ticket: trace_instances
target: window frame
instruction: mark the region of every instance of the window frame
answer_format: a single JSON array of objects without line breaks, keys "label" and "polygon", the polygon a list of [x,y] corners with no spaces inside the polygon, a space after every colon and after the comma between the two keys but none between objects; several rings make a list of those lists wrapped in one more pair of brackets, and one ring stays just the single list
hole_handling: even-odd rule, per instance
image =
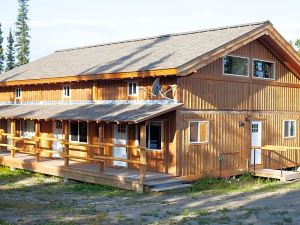
[{"label": "window frame", "polygon": [[[128,96],[137,96],[138,94],[138,82],[133,81],[129,81],[128,83],[127,81],[127,92]],[[130,84],[135,84],[136,86],[136,93],[134,94],[130,94]]]},{"label": "window frame", "polygon": [[[188,138],[189,144],[205,144],[209,143],[209,137],[210,125],[210,121],[206,120],[191,120],[190,122],[189,120],[188,134]],[[198,123],[198,131],[197,138],[198,136],[198,141],[194,142],[191,142],[191,129],[190,131],[191,126],[189,125],[192,123]],[[205,141],[201,141],[200,138],[200,125],[201,123],[205,123],[207,124],[207,128],[206,130],[207,134],[206,135],[206,139]]]},{"label": "window frame", "polygon": [[[284,139],[293,139],[297,137],[297,120],[291,119],[287,119],[283,120],[283,122],[282,135]],[[290,136],[290,123],[289,123],[288,127],[289,125],[288,130],[288,136],[285,136],[285,122],[294,122],[295,123],[295,127],[294,136]]]},{"label": "window frame", "polygon": [[[62,97],[65,98],[71,98],[71,85],[63,85],[62,92]],[[65,87],[68,87],[69,89],[69,96],[65,95]]]},{"label": "window frame", "polygon": [[[26,120],[22,119],[24,120],[20,120],[20,137],[25,138],[32,138],[36,135],[35,128],[35,121],[33,120]],[[33,135],[31,136],[24,135],[24,133],[28,133],[29,132],[28,129],[28,121],[33,122]],[[26,131],[23,130],[24,124],[26,121]]]},{"label": "window frame", "polygon": [[[251,73],[252,78],[256,79],[271,80],[275,80],[276,78],[276,65],[275,61],[266,60],[257,58],[252,58],[252,75]],[[254,61],[258,61],[270,63],[272,64],[272,78],[256,77],[254,75],[254,68],[255,64]]]},{"label": "window frame", "polygon": [[[251,59],[249,57],[237,55],[227,55],[229,54],[225,55],[222,58],[222,69],[223,75],[228,76],[233,76],[242,77],[249,78],[250,76],[250,70],[251,64],[250,66]],[[248,68],[247,71],[247,75],[243,75],[235,74],[225,73],[224,62],[225,62],[224,59],[226,56],[239,58],[246,59],[247,59],[247,64]]]},{"label": "window frame", "polygon": [[[22,97],[22,89],[20,88],[15,88],[15,98],[17,99],[21,99]],[[17,96],[18,91],[16,90],[19,90],[19,96]]]},{"label": "window frame", "polygon": [[[159,152],[163,151],[164,147],[164,121],[158,120],[152,120],[154,121],[149,121],[148,124],[148,128],[146,132],[148,132],[148,140],[146,140],[146,146],[147,150],[154,151],[159,151]],[[154,149],[150,148],[150,124],[152,123],[160,123],[161,125],[161,148],[159,149]],[[147,134],[146,137],[147,139]]]},{"label": "window frame", "polygon": [[[88,144],[89,138],[89,125],[88,125],[89,123],[85,121],[69,121],[69,142],[78,143]],[[87,133],[86,131],[87,135],[86,142],[82,142],[80,141],[80,137],[79,126],[80,122],[83,122],[87,124]],[[71,124],[72,122],[76,122],[77,123],[78,131],[78,139],[77,141],[73,141],[71,138]]]}]

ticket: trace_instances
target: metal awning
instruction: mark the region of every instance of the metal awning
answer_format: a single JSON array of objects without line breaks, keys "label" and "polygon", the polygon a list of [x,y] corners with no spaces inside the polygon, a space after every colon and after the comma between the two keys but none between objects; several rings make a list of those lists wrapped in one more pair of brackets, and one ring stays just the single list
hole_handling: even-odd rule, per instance
[{"label": "metal awning", "polygon": [[69,120],[92,121],[106,122],[129,123],[138,123],[158,116],[174,110],[182,104],[177,104],[174,103],[170,104],[22,104],[0,105],[0,118],[11,118],[34,119],[61,120]]}]

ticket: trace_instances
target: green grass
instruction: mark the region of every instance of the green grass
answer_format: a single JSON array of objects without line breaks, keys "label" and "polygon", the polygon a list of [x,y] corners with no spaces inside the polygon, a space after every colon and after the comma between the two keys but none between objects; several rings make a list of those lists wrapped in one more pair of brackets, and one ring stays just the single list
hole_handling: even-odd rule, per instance
[{"label": "green grass", "polygon": [[205,177],[195,182],[189,190],[190,193],[197,193],[201,192],[205,193],[209,192],[215,194],[224,194],[232,192],[269,192],[278,190],[279,188],[289,186],[289,188],[299,188],[300,184],[291,184],[287,185],[279,182],[279,181],[273,179],[257,178],[254,177],[249,174],[245,174],[240,176],[239,176],[234,179],[233,178],[227,179],[222,179],[210,177]]}]

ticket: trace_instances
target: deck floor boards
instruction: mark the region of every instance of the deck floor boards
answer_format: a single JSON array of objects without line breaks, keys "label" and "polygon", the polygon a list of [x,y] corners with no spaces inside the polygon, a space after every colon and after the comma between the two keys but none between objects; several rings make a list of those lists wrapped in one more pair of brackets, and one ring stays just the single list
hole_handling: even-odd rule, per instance
[{"label": "deck floor boards", "polygon": [[[99,165],[93,162],[82,162],[70,160],[70,163],[68,167],[64,167],[64,160],[61,158],[49,158],[41,157],[39,162],[34,161],[36,156],[22,153],[16,153],[15,158],[11,157],[9,152],[0,152],[0,164],[6,166],[38,172],[50,175],[54,175],[71,179],[93,183],[110,185],[126,189],[135,190],[140,189],[140,171],[132,169],[119,167],[121,168],[104,167],[104,172],[100,173],[99,169]],[[162,179],[169,179],[174,177],[173,175],[162,173],[147,171],[146,173],[145,182],[148,181]]]}]

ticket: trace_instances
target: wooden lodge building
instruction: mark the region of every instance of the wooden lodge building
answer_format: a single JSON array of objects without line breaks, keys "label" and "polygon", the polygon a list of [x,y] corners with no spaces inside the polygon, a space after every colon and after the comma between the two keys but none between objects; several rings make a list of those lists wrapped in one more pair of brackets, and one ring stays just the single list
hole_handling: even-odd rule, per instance
[{"label": "wooden lodge building", "polygon": [[56,51],[52,54],[0,75],[0,163],[3,165],[31,170],[77,180],[106,184],[129,189],[142,190],[147,181],[160,180],[179,176],[183,179],[196,179],[202,176],[233,176],[249,170],[255,165],[260,168],[296,167],[300,162],[300,156],[297,150],[300,145],[300,58],[295,51],[274,28],[269,21],[146,38]]}]

